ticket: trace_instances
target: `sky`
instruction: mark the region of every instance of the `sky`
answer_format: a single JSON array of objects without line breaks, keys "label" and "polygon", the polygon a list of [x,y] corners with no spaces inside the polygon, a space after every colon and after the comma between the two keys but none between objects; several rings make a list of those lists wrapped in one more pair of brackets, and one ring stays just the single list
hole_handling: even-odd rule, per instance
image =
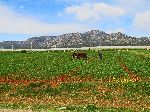
[{"label": "sky", "polygon": [[27,40],[27,39],[35,36],[60,35],[66,33],[81,32],[85,32],[91,30],[99,30],[104,31],[108,33],[114,33],[121,32],[131,36],[141,37],[143,36],[150,37],[150,0],[0,0],[0,41]]}]

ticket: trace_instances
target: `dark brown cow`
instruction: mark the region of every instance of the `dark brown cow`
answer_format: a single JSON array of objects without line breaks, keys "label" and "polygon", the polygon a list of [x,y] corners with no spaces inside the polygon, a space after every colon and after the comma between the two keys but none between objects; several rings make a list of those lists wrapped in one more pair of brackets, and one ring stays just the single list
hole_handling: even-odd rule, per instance
[{"label": "dark brown cow", "polygon": [[87,59],[88,58],[86,53],[81,52],[77,53],[74,52],[72,56],[74,57],[72,58],[83,59]]}]

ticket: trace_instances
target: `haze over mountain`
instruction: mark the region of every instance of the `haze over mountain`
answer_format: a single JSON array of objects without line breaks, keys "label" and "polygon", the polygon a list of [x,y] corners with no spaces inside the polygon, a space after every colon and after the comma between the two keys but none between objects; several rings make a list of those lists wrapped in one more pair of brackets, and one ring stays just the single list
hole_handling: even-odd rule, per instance
[{"label": "haze over mountain", "polygon": [[59,48],[74,48],[87,47],[106,46],[145,46],[150,45],[150,37],[143,37],[139,38],[128,36],[127,35],[120,32],[116,33],[113,33],[109,34],[99,30],[92,30],[84,33],[78,33],[80,32],[75,33],[71,33],[65,34],[58,36],[46,36],[34,37],[30,38],[25,41],[8,41],[0,42],[0,48],[9,49],[11,49],[13,44],[14,49],[30,49],[32,43],[32,48],[35,49],[40,49]]}]

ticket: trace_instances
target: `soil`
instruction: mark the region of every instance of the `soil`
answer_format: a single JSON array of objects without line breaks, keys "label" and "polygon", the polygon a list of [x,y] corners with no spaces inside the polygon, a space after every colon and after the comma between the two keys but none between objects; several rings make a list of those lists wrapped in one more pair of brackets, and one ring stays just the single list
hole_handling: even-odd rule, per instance
[{"label": "soil", "polygon": [[130,78],[132,82],[137,82],[141,81],[141,77],[137,74],[131,71],[130,70],[124,63],[123,58],[121,57],[119,57],[119,60],[118,60],[122,69],[127,73],[129,78]]}]

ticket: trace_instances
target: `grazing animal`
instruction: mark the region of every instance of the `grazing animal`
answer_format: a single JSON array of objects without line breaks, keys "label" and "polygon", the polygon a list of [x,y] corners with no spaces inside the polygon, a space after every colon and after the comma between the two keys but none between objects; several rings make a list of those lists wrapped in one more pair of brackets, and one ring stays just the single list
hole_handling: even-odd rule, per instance
[{"label": "grazing animal", "polygon": [[86,53],[81,52],[77,53],[74,52],[72,56],[74,57],[72,58],[83,59],[87,59],[88,58]]},{"label": "grazing animal", "polygon": [[98,50],[99,59],[102,60],[103,56],[101,52],[99,51]]}]

